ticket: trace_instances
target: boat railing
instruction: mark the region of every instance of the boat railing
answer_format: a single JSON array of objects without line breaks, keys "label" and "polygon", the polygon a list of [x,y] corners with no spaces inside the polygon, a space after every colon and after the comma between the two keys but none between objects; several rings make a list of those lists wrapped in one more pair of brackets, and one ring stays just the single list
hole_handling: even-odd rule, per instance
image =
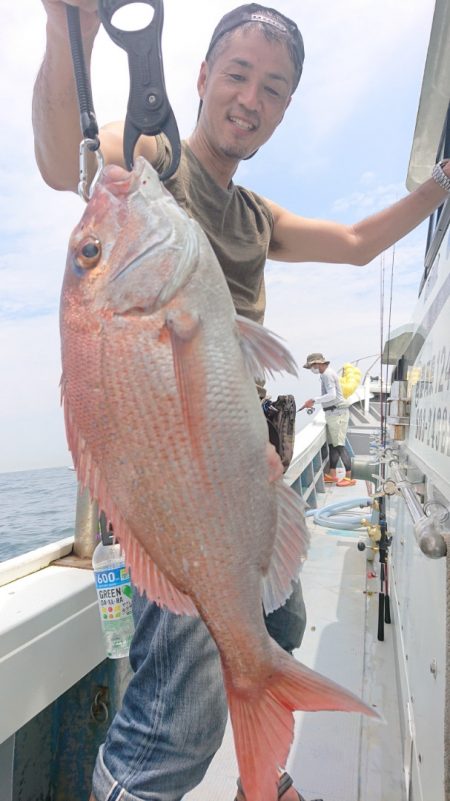
[{"label": "boat railing", "polygon": [[310,508],[316,508],[318,504],[317,494],[325,492],[325,487],[323,475],[325,463],[328,459],[328,452],[325,417],[323,411],[319,411],[308,425],[297,433],[292,461],[285,475],[285,480],[304,500]]},{"label": "boat railing", "polygon": [[[419,547],[423,554],[432,559],[438,559],[447,555],[447,541],[450,541],[450,532],[441,532],[441,521],[435,516],[428,516],[426,506],[422,505],[413,484],[409,481],[401,469],[397,460],[393,459],[389,461],[390,471],[390,476],[393,482],[389,489],[389,482],[384,486],[387,494],[399,493],[403,499],[405,503],[413,523],[414,533]],[[444,519],[448,517],[447,510]]]},{"label": "boat railing", "polygon": [[53,562],[66,556],[72,553],[74,540],[72,536],[57,541],[12,558],[0,563],[0,587],[43,569],[47,567]]}]

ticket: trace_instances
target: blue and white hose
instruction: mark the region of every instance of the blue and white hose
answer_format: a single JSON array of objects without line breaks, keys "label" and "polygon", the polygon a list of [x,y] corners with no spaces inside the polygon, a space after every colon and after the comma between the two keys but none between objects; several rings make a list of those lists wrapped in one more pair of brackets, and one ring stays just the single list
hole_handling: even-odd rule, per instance
[{"label": "blue and white hose", "polygon": [[[364,508],[362,507],[372,506],[373,499],[369,497],[361,497],[337,502],[318,509],[311,509],[306,512],[305,516],[314,518],[314,524],[329,528],[345,530],[356,530],[364,527],[362,521],[367,521],[367,514],[359,516],[352,515],[346,516],[339,513],[357,507]],[[336,519],[332,518],[336,513]]]}]

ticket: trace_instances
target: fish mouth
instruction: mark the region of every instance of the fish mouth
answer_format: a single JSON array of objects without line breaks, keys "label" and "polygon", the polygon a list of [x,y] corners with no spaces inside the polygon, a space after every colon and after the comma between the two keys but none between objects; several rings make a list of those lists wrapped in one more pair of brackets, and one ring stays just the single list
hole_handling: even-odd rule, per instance
[{"label": "fish mouth", "polygon": [[116,316],[122,318],[142,318],[149,317],[153,315],[155,310],[152,305],[148,307],[140,306],[136,306],[123,311],[116,313]]},{"label": "fish mouth", "polygon": [[[185,236],[181,244],[176,239],[173,229],[169,227],[164,231],[159,231],[159,239],[155,239],[109,278],[108,282],[112,291],[120,295],[122,286],[121,282],[130,279],[131,292],[126,293],[128,299],[117,304],[118,313],[122,316],[150,316],[168,304],[186,285],[190,280],[196,269],[199,262],[199,244],[196,227],[188,226]],[[153,272],[156,278],[155,282],[151,282],[144,292],[137,275],[130,277],[132,273],[139,270],[150,258],[153,264]],[[172,254],[175,266],[166,274],[168,252]],[[127,302],[133,297],[132,303]]]},{"label": "fish mouth", "polygon": [[114,281],[129,274],[141,266],[142,262],[150,255],[154,256],[158,254],[160,249],[161,249],[172,239],[172,233],[169,229],[165,234],[165,235],[156,241],[154,241],[121,269],[111,276],[110,283],[116,282]]},{"label": "fish mouth", "polygon": [[[156,178],[155,172],[146,161],[143,157],[138,157],[135,162],[131,171],[129,171],[123,167],[115,164],[109,164],[104,168],[102,176],[102,183],[107,191],[116,196],[127,195],[137,191],[143,183],[145,183],[151,176],[153,172]],[[148,177],[145,173],[148,172]]]},{"label": "fish mouth", "polygon": [[129,194],[137,189],[140,180],[140,176],[134,169],[130,172],[118,165],[110,164],[105,167],[103,172],[102,181],[103,186],[112,194],[116,196]]}]

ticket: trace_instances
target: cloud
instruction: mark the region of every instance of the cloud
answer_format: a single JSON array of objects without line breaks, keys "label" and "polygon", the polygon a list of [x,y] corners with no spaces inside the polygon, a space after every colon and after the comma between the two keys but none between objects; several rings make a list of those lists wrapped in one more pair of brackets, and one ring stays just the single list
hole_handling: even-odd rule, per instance
[{"label": "cloud", "polygon": [[366,173],[360,178],[360,183],[364,190],[355,191],[344,197],[337,198],[332,205],[332,211],[340,214],[351,210],[357,217],[361,215],[369,215],[394,203],[401,198],[405,194],[404,187],[402,183],[383,185],[376,185],[376,177],[375,173]]},{"label": "cloud", "polygon": [[2,321],[0,328],[0,368],[2,376],[2,391],[0,395],[0,471],[49,466],[71,465],[71,458],[65,441],[63,417],[59,402],[60,397],[59,386],[60,375],[59,334],[57,313]]},{"label": "cloud", "polygon": [[[434,3],[421,0],[399,0],[393,4],[391,0],[342,0],[324,5],[311,0],[302,3],[302,25],[306,42],[305,85],[303,89],[303,103],[311,135],[324,139],[335,133],[355,111],[367,96],[375,92],[388,78],[393,82],[398,71],[398,54],[402,53],[401,75],[412,69],[416,69],[420,80],[427,44],[423,31],[429,29]],[[298,4],[292,2],[290,6],[294,15],[298,17]],[[417,45],[411,47],[413,39]]]},{"label": "cloud", "polygon": [[[317,386],[307,371],[300,369],[309,352],[324,352],[338,370],[345,362],[359,360],[381,352],[381,270],[384,265],[384,286],[383,341],[387,338],[389,330],[389,308],[391,304],[391,268],[394,263],[390,330],[408,321],[416,303],[420,278],[422,273],[424,252],[423,231],[414,233],[366,266],[303,264],[288,265],[277,262],[269,262],[266,273],[268,304],[265,325],[285,340],[300,367],[298,380],[288,376],[278,376],[267,383],[271,395],[293,393],[299,402],[319,393]],[[371,358],[362,362],[363,369],[367,368],[375,359]]]},{"label": "cloud", "polygon": [[16,192],[0,197],[1,238],[0,253],[0,273],[2,289],[0,300],[0,319],[16,314],[35,316],[41,308],[43,315],[58,308],[60,286],[64,269],[69,233],[82,213],[83,205],[77,197],[68,194],[59,195],[42,185],[42,181],[35,171],[28,177],[25,170],[20,170],[17,178],[20,185],[26,187],[26,192]]}]

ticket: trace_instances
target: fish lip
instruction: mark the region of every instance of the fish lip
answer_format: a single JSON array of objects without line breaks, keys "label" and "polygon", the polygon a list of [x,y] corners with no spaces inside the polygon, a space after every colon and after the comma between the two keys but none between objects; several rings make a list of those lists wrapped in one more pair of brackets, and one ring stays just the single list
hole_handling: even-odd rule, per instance
[{"label": "fish lip", "polygon": [[120,312],[114,312],[114,317],[123,318],[133,317],[138,318],[149,317],[153,315],[155,311],[153,306],[144,307],[142,306],[135,306]]},{"label": "fish lip", "polygon": [[138,156],[131,172],[119,165],[115,164],[108,164],[103,170],[101,182],[107,191],[115,195],[129,194],[135,191],[139,188],[141,178],[145,168],[145,160]]},{"label": "fish lip", "polygon": [[161,246],[166,244],[171,237],[171,232],[169,229],[165,236],[157,242],[153,242],[119,270],[109,278],[109,283],[113,283],[125,274],[132,271],[138,267],[142,260],[146,258],[153,251]]}]

